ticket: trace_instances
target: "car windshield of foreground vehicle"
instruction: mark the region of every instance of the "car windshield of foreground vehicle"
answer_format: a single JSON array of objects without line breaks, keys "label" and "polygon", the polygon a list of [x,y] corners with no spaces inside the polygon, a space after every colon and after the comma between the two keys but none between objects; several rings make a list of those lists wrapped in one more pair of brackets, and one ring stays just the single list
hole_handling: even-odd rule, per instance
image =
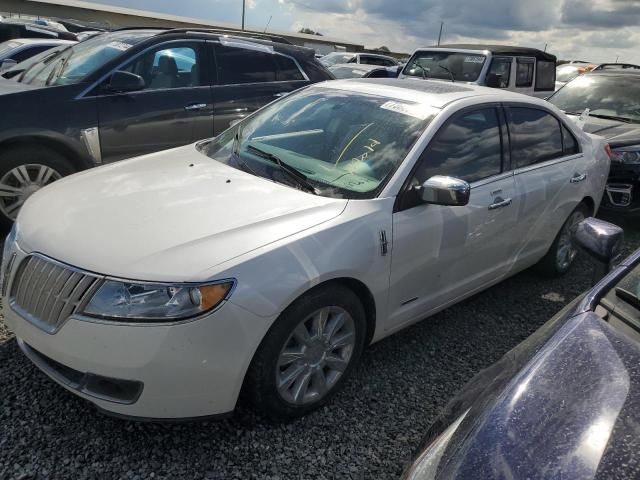
[{"label": "car windshield of foreground vehicle", "polygon": [[434,51],[420,51],[415,54],[403,71],[404,75],[418,77],[451,80],[452,75],[455,81],[473,82],[477,80],[481,72],[486,58],[484,55],[454,52]]},{"label": "car windshield of foreground vehicle", "polygon": [[402,161],[437,111],[426,105],[366,94],[327,88],[312,88],[296,93],[277,102],[228,130],[204,147],[204,152],[214,159],[256,175],[321,195],[339,198],[373,198]]},{"label": "car windshield of foreground vehicle", "polygon": [[549,98],[550,102],[567,113],[580,115],[587,107],[590,111],[590,115],[635,123],[640,123],[640,77],[616,75],[600,75],[592,74],[579,77],[569,83]]},{"label": "car windshield of foreground vehicle", "polygon": [[123,31],[101,35],[77,44],[53,57],[48,57],[41,62],[32,66],[21,78],[20,82],[36,86],[68,85],[81,82],[85,77],[115,57],[139,42],[151,36],[154,33],[147,31]]},{"label": "car windshield of foreground vehicle", "polygon": [[337,64],[348,63],[354,58],[354,54],[350,53],[345,53],[333,52],[321,58],[320,60],[325,66],[329,66]]}]

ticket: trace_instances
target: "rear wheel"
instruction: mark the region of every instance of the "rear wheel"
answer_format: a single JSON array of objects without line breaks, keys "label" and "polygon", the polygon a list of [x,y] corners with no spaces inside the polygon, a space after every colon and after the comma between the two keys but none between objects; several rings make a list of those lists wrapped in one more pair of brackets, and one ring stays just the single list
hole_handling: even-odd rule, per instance
[{"label": "rear wheel", "polygon": [[267,417],[278,420],[296,418],[317,409],[328,401],[339,389],[351,373],[361,354],[364,346],[366,325],[364,309],[356,295],[348,289],[338,284],[319,288],[301,297],[283,312],[266,336],[254,357],[245,384],[245,395],[259,413]]},{"label": "rear wheel", "polygon": [[26,200],[35,192],[55,181],[74,172],[72,165],[66,158],[55,151],[38,146],[25,146],[12,149],[0,155],[0,227],[6,230],[10,228]]},{"label": "rear wheel", "polygon": [[573,263],[577,254],[577,249],[572,239],[572,232],[576,225],[583,220],[589,215],[589,210],[585,204],[581,203],[570,215],[565,222],[549,250],[536,267],[539,272],[547,276],[553,277],[562,275],[567,272]]}]

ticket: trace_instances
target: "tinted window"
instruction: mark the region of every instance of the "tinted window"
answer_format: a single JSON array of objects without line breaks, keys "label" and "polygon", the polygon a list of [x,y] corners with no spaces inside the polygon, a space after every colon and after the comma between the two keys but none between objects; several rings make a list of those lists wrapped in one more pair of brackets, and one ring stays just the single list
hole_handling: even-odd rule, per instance
[{"label": "tinted window", "polygon": [[190,87],[200,85],[200,62],[198,61],[197,46],[182,45],[169,48],[160,48],[152,50],[136,58],[121,69],[141,76],[145,81],[145,89],[149,90]]},{"label": "tinted window", "polygon": [[391,66],[396,65],[392,61],[382,58],[370,56],[365,56],[361,55],[360,58],[360,63],[362,64],[366,64],[384,66]]},{"label": "tinted window", "polygon": [[536,75],[536,90],[555,90],[555,66],[554,62],[541,61],[539,59],[537,62]]},{"label": "tinted window", "polygon": [[530,87],[533,83],[534,63],[533,59],[517,59],[516,83],[516,87]]},{"label": "tinted window", "polygon": [[488,108],[463,114],[452,121],[440,130],[421,156],[420,164],[416,173],[416,179],[419,185],[435,175],[446,175],[462,179],[468,182],[473,182],[501,173],[502,153],[499,122],[495,108]]},{"label": "tinted window", "polygon": [[516,166],[520,168],[559,157],[563,156],[562,138],[559,121],[552,115],[542,110],[520,107],[510,107],[511,117],[511,159],[516,162]]},{"label": "tinted window", "polygon": [[493,58],[488,74],[494,74],[499,75],[500,81],[499,88],[506,88],[509,86],[511,69],[512,59],[510,58]]},{"label": "tinted window", "polygon": [[218,82],[223,85],[251,83],[272,82],[276,80],[276,68],[273,55],[269,53],[242,48],[219,46],[216,49],[216,58],[218,73]]},{"label": "tinted window", "polygon": [[51,46],[37,46],[35,47],[27,48],[17,53],[11,57],[18,63],[19,63],[36,55],[51,48]]},{"label": "tinted window", "polygon": [[273,55],[274,59],[276,63],[276,81],[287,81],[304,80],[304,76],[303,76],[295,62],[290,58],[280,55]]},{"label": "tinted window", "polygon": [[563,150],[563,155],[570,155],[574,154],[579,153],[580,149],[579,150],[579,145],[573,134],[563,125],[562,128]]},{"label": "tinted window", "polygon": [[552,96],[549,101],[565,112],[579,114],[587,107],[594,114],[606,116],[621,117],[635,123],[640,123],[640,76],[630,75],[587,74],[576,78]]}]

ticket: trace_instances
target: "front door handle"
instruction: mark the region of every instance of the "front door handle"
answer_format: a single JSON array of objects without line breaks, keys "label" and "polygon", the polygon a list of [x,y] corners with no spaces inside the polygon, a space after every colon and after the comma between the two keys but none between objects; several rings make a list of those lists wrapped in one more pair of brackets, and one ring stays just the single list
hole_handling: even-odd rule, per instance
[{"label": "front door handle", "polygon": [[205,103],[197,103],[195,104],[191,104],[184,107],[185,112],[186,111],[200,111],[206,109],[208,105]]},{"label": "front door handle", "polygon": [[509,198],[504,199],[500,197],[497,197],[494,202],[487,208],[490,210],[495,210],[500,208],[504,208],[509,206],[512,204],[512,200],[513,199]]},{"label": "front door handle", "polygon": [[583,181],[587,178],[587,174],[585,173],[581,174],[576,174],[570,179],[570,183],[579,183]]}]

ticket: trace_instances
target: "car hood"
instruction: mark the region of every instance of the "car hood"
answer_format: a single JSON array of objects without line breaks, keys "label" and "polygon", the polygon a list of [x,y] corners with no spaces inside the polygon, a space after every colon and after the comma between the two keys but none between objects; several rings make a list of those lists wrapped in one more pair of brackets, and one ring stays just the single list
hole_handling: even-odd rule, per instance
[{"label": "car hood", "polygon": [[[438,479],[488,478],[632,478],[632,459],[639,445],[636,428],[640,420],[640,373],[637,366],[640,361],[640,347],[630,338],[613,328],[591,311],[570,318],[549,338],[517,372],[505,386],[498,388],[492,401],[485,403],[476,389],[474,405],[463,414],[460,426],[452,435],[438,466]],[[513,365],[520,363],[520,354],[529,355],[530,349],[525,346],[491,370],[497,379],[508,374]],[[484,385],[491,384],[492,380],[485,374],[482,378]],[[537,342],[540,336],[524,343]]]},{"label": "car hood", "polygon": [[[583,129],[585,132],[597,135],[605,138],[612,147],[617,147],[636,144],[640,143],[640,124],[630,124],[614,120],[604,119],[593,117],[588,117]],[[578,117],[574,116],[570,116],[575,121]]]},{"label": "car hood", "polygon": [[317,196],[255,176],[223,164],[200,153],[194,144],[91,170],[65,178],[36,193],[27,201],[18,218],[18,244],[26,251],[40,253],[82,269],[123,278],[153,281],[203,281],[206,270],[251,251],[337,217],[345,208],[347,201]]},{"label": "car hood", "polygon": [[40,87],[34,86],[14,81],[10,79],[6,79],[0,76],[0,95],[5,95],[19,93],[24,91],[33,90]]}]

